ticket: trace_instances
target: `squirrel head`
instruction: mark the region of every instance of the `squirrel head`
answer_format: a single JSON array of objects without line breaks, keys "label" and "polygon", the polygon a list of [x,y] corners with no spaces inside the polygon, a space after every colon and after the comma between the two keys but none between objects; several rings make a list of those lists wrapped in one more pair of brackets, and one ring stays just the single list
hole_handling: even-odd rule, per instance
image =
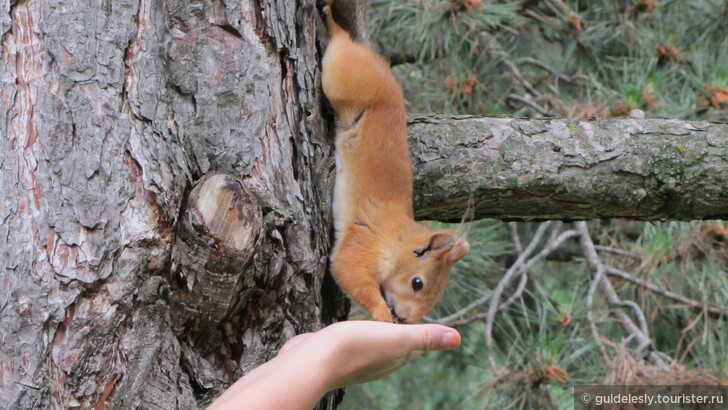
[{"label": "squirrel head", "polygon": [[391,310],[395,322],[404,323],[416,323],[440,300],[450,275],[453,264],[465,256],[470,247],[467,241],[452,234],[445,232],[432,233],[428,230],[403,243],[380,284],[380,289],[384,299]]}]

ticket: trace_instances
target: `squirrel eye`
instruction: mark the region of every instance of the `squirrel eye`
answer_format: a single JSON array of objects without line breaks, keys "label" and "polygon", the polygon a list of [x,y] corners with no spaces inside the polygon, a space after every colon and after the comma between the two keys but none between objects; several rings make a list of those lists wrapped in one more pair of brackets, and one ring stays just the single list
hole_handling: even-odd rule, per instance
[{"label": "squirrel eye", "polygon": [[418,291],[422,289],[424,285],[424,284],[421,278],[420,277],[416,277],[412,279],[412,287],[414,291]]}]

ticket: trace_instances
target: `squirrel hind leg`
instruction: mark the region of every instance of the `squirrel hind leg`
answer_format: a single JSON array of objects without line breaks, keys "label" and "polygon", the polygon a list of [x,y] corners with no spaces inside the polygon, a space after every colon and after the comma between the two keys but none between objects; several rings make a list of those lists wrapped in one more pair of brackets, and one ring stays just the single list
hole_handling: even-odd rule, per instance
[{"label": "squirrel hind leg", "polygon": [[327,29],[329,33],[332,38],[342,35],[349,35],[334,19],[333,14],[333,0],[323,0],[324,6],[323,4],[322,10],[326,24]]}]

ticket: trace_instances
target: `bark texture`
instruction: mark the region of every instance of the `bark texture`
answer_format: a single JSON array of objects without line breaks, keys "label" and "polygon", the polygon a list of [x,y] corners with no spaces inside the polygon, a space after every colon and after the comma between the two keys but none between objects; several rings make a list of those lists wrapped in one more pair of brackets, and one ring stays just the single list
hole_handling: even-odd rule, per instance
[{"label": "bark texture", "polygon": [[[292,1],[160,0],[30,0],[1,2],[0,9],[0,383],[0,405],[10,408],[196,408],[245,372],[271,357],[283,341],[295,334],[317,329],[343,315],[343,297],[324,277],[329,243],[329,213],[327,205],[332,185],[332,145],[319,110],[321,104],[313,2]],[[179,227],[191,187],[205,174],[222,170],[239,179],[240,189],[252,193],[260,211],[260,230],[254,253],[238,265],[229,300],[184,305],[200,312],[196,321],[180,314],[178,293],[197,291],[182,260],[185,230]],[[206,241],[224,241],[227,236],[214,230]]]},{"label": "bark texture", "polygon": [[[293,334],[315,330],[346,315],[345,299],[326,273],[329,240],[334,147],[326,132],[319,84],[314,2],[283,0],[25,0],[0,3],[0,359],[0,405],[10,408],[195,408],[205,404],[232,381],[270,357]],[[614,216],[687,219],[726,216],[726,125],[652,120],[588,121],[424,117],[411,123],[419,217],[459,220],[472,196],[477,217],[564,219]],[[190,191],[204,176],[224,172],[235,182],[213,197],[217,207],[205,208]],[[220,216],[250,232],[250,246],[212,221]]]},{"label": "bark texture", "polygon": [[465,116],[422,116],[410,118],[409,133],[415,173],[415,208],[418,219],[460,221],[470,208],[476,219],[487,217],[522,220],[616,218],[648,220],[663,219],[683,220],[728,218],[728,124],[660,119],[546,119],[530,120]]},{"label": "bark texture", "polygon": [[242,292],[255,288],[254,277],[246,275],[250,259],[256,253],[262,226],[262,212],[254,196],[247,190],[242,182],[233,176],[221,173],[210,173],[201,178],[192,190],[181,218],[172,255],[172,265],[170,275],[172,316],[176,331],[181,334],[190,329],[200,329],[205,333],[210,333],[209,328],[223,323],[237,303],[247,304],[243,298],[251,293]]}]

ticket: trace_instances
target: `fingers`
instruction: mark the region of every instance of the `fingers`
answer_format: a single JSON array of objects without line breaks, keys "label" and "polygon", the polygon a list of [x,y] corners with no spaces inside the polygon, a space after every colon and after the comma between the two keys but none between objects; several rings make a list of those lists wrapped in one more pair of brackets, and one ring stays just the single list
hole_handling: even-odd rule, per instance
[{"label": "fingers", "polygon": [[405,330],[411,350],[418,351],[447,350],[451,350],[457,348],[461,342],[460,334],[454,329],[445,326],[433,324],[422,324],[420,325],[400,325]]},{"label": "fingers", "polygon": [[406,325],[372,321],[348,321],[335,324],[326,329],[330,333],[331,337],[343,340],[348,340],[356,344],[363,342],[368,346],[391,352],[397,350],[414,351],[451,350],[457,348],[461,342],[461,337],[457,330],[443,325],[435,324],[410,324]]},{"label": "fingers", "polygon": [[461,342],[461,338],[460,333],[453,329],[452,331],[447,331],[441,335],[440,345],[440,349],[445,350],[451,350],[456,348],[460,346]]},{"label": "fingers", "polygon": [[324,365],[319,369],[326,373],[327,385],[330,389],[376,380],[389,374],[408,363],[412,358],[425,351],[454,349],[460,345],[461,338],[457,330],[442,325],[432,324],[421,324],[405,325],[372,321],[346,321],[331,325],[315,333],[304,334],[294,337],[284,345],[279,354],[288,357],[299,355],[313,356],[322,355]]}]

